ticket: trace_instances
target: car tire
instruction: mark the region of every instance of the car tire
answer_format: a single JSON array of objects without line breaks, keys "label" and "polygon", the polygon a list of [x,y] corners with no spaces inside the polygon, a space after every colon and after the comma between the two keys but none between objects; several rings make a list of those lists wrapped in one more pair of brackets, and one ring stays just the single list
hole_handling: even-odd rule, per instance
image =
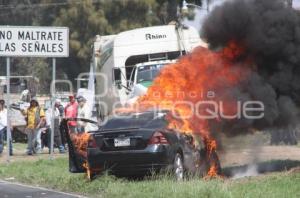
[{"label": "car tire", "polygon": [[177,181],[179,181],[183,180],[184,176],[184,169],[183,158],[181,154],[180,153],[176,153],[174,160],[173,169],[174,167],[174,174],[175,176]]}]

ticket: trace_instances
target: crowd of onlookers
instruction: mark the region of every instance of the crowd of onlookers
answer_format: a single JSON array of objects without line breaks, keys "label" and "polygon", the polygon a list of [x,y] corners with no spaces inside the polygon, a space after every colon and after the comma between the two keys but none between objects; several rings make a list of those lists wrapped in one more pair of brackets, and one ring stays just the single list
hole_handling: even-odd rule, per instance
[{"label": "crowd of onlookers", "polygon": [[[26,154],[29,155],[38,154],[43,152],[43,149],[48,148],[49,154],[51,150],[50,141],[51,143],[51,124],[53,120],[54,120],[54,148],[58,148],[59,153],[65,153],[67,148],[67,141],[66,141],[64,129],[61,124],[62,120],[66,118],[88,118],[90,115],[90,111],[87,107],[86,99],[82,96],[75,97],[74,95],[69,95],[69,103],[64,107],[59,99],[55,99],[54,112],[54,119],[52,117],[52,108],[45,109],[41,106],[36,98],[31,98],[29,107],[26,109],[20,109],[26,121],[26,127],[24,132],[27,136],[27,149]],[[5,101],[0,99],[0,154],[3,152],[4,142],[6,140],[7,130],[7,109],[5,106]],[[85,125],[80,126],[77,121],[68,121],[68,127],[72,130],[77,130],[81,127],[83,132]],[[10,137],[10,155],[13,155],[13,149],[12,140]]]}]

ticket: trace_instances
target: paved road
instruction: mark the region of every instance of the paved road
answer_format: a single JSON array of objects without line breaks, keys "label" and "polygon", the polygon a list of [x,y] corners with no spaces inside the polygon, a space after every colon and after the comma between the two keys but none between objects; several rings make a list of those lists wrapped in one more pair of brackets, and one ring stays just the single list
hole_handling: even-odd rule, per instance
[{"label": "paved road", "polygon": [[73,194],[71,194],[63,193],[46,189],[37,187],[33,187],[25,185],[12,183],[0,180],[0,198],[77,198],[82,196],[71,195]]}]

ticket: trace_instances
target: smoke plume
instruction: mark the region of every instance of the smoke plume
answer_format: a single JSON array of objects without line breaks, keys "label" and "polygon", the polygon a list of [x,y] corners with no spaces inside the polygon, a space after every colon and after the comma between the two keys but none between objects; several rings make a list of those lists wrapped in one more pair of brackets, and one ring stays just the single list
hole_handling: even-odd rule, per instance
[{"label": "smoke plume", "polygon": [[[226,121],[222,123],[224,128],[231,131],[236,131],[253,129],[264,129],[274,127],[280,127],[295,126],[298,114],[297,105],[300,105],[300,12],[288,7],[281,0],[235,0],[226,2],[222,5],[215,8],[208,17],[204,23],[202,28],[201,37],[208,42],[210,48],[217,51],[227,46],[233,41],[244,48],[246,56],[244,57],[250,58],[253,63],[246,66],[252,69],[248,78],[237,86],[231,93],[236,99],[244,101],[251,100],[255,100],[262,101],[265,106],[265,116],[261,119],[253,120],[245,119],[235,120],[234,123]],[[242,64],[243,68],[246,65]]]}]

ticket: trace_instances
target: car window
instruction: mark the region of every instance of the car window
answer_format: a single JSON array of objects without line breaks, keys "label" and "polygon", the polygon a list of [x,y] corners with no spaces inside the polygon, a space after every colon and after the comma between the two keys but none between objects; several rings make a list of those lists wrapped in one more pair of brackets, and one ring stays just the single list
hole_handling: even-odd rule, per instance
[{"label": "car window", "polygon": [[165,64],[155,64],[157,65],[152,65],[142,66],[138,68],[137,72],[137,82],[140,83],[146,81],[153,81],[154,78],[158,75],[160,70],[164,65]]},{"label": "car window", "polygon": [[165,126],[166,124],[166,120],[165,122],[164,116],[159,117],[157,113],[151,112],[147,113],[143,113],[129,114],[125,114],[113,117],[106,122],[102,127],[103,130],[115,129],[122,128],[139,128],[143,127],[152,128],[160,128]]},{"label": "car window", "polygon": [[166,121],[165,117],[162,118],[154,119],[149,122],[145,125],[145,128],[157,129],[161,128],[165,128],[168,124],[167,119]]}]

